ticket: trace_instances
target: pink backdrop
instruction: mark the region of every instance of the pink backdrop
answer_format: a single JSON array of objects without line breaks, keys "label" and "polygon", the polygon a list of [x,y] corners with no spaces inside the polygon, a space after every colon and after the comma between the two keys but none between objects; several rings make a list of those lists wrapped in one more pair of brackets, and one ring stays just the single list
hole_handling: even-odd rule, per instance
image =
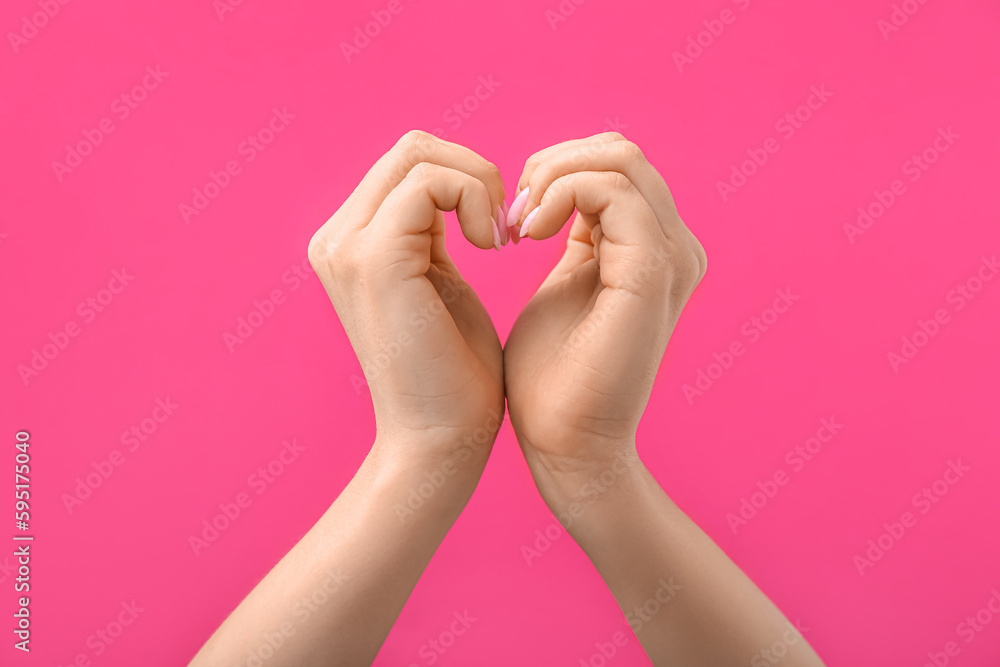
[{"label": "pink backdrop", "polygon": [[[500,166],[511,198],[525,157],[556,142],[616,128],[641,146],[671,186],[683,218],[707,248],[710,268],[673,337],[641,430],[640,452],[666,490],[774,598],[830,665],[996,665],[1000,655],[998,387],[997,156],[1000,152],[1000,6],[989,0],[838,2],[723,0],[674,3],[600,1],[284,3],[262,0],[159,3],[8,0],[1,10],[0,78],[3,150],[0,199],[4,467],[14,465],[16,431],[30,431],[32,464],[32,653],[13,650],[14,541],[0,555],[0,603],[6,620],[0,663],[15,664],[178,665],[185,663],[222,619],[335,498],[367,451],[373,431],[369,394],[351,381],[361,370],[318,280],[302,267],[308,240],[397,136],[416,126],[473,148]],[[523,553],[554,520],[538,497],[507,423],[479,488],[417,587],[375,664],[577,665],[627,624],[582,551],[563,535],[528,565]],[[451,250],[505,338],[518,312],[561,251],[561,239],[480,252],[453,234]],[[250,501],[213,540],[194,548],[190,539],[243,492]],[[463,613],[476,620],[442,653],[429,646]],[[612,664],[648,664],[632,635]],[[13,536],[13,478],[9,467],[1,496]]]}]

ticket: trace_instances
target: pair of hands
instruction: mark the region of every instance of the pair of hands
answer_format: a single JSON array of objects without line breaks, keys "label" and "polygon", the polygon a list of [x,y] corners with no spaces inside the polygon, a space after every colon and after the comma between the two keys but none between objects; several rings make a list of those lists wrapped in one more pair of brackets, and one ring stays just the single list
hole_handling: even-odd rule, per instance
[{"label": "pair of hands", "polygon": [[[378,161],[340,209],[313,237],[308,254],[339,315],[371,386],[378,431],[373,447],[353,478],[314,526],[253,590],[199,652],[191,665],[242,664],[251,653],[276,665],[370,665],[427,564],[468,501],[481,476],[507,404],[517,438],[542,496],[600,573],[653,664],[719,666],[781,660],[786,667],[821,667],[822,662],[784,615],[669,498],[636,455],[635,435],[669,336],[687,299],[705,272],[705,252],[679,219],[667,186],[635,145],[612,133],[559,144],[535,154],[527,162],[517,187],[521,193],[509,212],[497,168],[468,149],[414,131]],[[537,241],[555,235],[575,211],[565,253],[517,319],[504,348],[487,313],[446,252],[442,211],[455,210],[465,238],[483,250],[524,235]],[[318,591],[337,600],[300,617],[302,601],[316,601]],[[416,490],[423,499],[417,512],[399,511]],[[282,627],[281,651],[261,641]]]},{"label": "pair of hands", "polygon": [[[349,198],[309,242],[309,258],[328,293],[365,372],[373,400],[378,432],[371,454],[390,467],[439,466],[448,460],[479,478],[491,447],[479,447],[476,456],[456,458],[463,444],[487,431],[490,446],[502,420],[505,397],[515,434],[544,497],[556,492],[561,476],[587,475],[618,460],[637,461],[634,437],[666,345],[681,310],[707,269],[704,249],[679,218],[667,185],[635,145],[614,132],[550,146],[528,158],[517,191],[529,190],[508,215],[502,178],[494,165],[471,150],[416,130],[405,135],[375,164]],[[557,234],[576,209],[564,255],[523,310],[503,348],[490,317],[446,251],[443,211],[455,211],[466,240],[485,250],[521,236],[540,241]]]}]

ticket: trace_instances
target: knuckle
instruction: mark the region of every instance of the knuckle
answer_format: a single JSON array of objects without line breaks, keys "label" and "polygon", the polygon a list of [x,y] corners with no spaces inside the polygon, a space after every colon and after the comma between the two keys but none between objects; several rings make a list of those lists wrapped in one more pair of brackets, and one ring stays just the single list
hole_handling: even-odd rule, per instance
[{"label": "knuckle", "polygon": [[528,158],[525,163],[524,168],[524,172],[531,171],[535,171],[539,168],[542,163],[542,159],[536,154]]},{"label": "knuckle", "polygon": [[557,184],[559,180],[557,177],[557,166],[549,162],[539,165],[533,172],[530,179],[530,184],[534,191],[540,192],[549,186]]},{"label": "knuckle", "polygon": [[329,261],[330,248],[327,239],[326,226],[319,229],[312,237],[309,242],[307,250],[307,256],[313,269],[318,272],[326,267]]},{"label": "knuckle", "polygon": [[675,269],[675,276],[679,279],[682,284],[692,286],[697,283],[698,277],[700,273],[700,267],[694,254],[689,249],[685,248],[684,250],[676,254],[674,263]]},{"label": "knuckle", "polygon": [[310,240],[307,250],[307,256],[314,271],[326,281],[337,281],[352,274],[359,267],[358,254],[345,242],[344,233],[338,230],[335,223],[336,215],[331,220],[317,231]]},{"label": "knuckle", "polygon": [[599,150],[592,146],[585,146],[574,152],[573,153],[568,163],[570,171],[584,171],[591,160],[595,157]]},{"label": "knuckle", "polygon": [[434,165],[426,162],[416,162],[408,171],[405,178],[409,181],[419,183],[424,183],[433,175]]},{"label": "knuckle", "polygon": [[498,194],[503,192],[503,182],[499,167],[494,163],[486,160],[485,167],[485,177],[483,181],[490,184],[491,187],[497,189]]},{"label": "knuckle", "polygon": [[571,184],[574,179],[568,177],[564,177],[553,180],[539,180],[536,186],[532,191],[532,199],[537,198],[539,204],[544,203],[550,205],[553,201],[561,198],[565,196],[570,192]]},{"label": "knuckle", "polygon": [[625,137],[620,133],[616,131],[611,131],[603,133],[599,136],[611,142],[616,142],[625,140]]},{"label": "knuckle", "polygon": [[500,179],[500,170],[496,164],[490,161],[485,161],[485,169],[488,177],[496,179]]},{"label": "knuckle", "polygon": [[634,187],[630,180],[623,174],[619,172],[609,172],[609,177],[610,181],[609,185],[614,191],[622,193],[629,193],[633,191]]},{"label": "knuckle", "polygon": [[695,265],[695,284],[699,283],[703,278],[707,271],[707,254],[705,248],[695,235],[684,224],[682,220],[678,217],[677,219],[680,225],[681,233],[681,239],[680,243],[684,246],[683,250],[692,257]]},{"label": "knuckle", "polygon": [[700,282],[706,274],[707,270],[707,254],[702,244],[695,239],[694,242],[694,255],[698,264],[698,271],[697,282]]},{"label": "knuckle", "polygon": [[404,156],[412,157],[420,154],[432,140],[432,135],[422,130],[410,130],[403,135],[397,142],[395,146],[396,151]]},{"label": "knuckle", "polygon": [[671,253],[670,270],[672,282],[684,292],[689,292],[695,288],[704,275],[707,264],[705,253],[700,243],[694,237],[677,245]]},{"label": "knuckle", "polygon": [[313,269],[323,282],[331,284],[336,282],[344,275],[344,271],[353,269],[353,263],[335,235],[322,229],[314,235],[309,244],[308,251],[308,258]]},{"label": "knuckle", "polygon": [[646,161],[645,155],[639,147],[634,143],[627,140],[622,140],[615,148],[620,151],[623,158],[631,165],[639,165]]}]

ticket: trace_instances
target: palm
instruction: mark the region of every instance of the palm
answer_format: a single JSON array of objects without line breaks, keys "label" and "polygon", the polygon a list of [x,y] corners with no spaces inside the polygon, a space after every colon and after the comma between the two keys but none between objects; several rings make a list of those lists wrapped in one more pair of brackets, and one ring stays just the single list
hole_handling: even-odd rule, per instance
[{"label": "palm", "polygon": [[[662,331],[648,331],[630,321],[634,296],[606,286],[620,284],[622,267],[629,266],[628,249],[599,240],[597,258],[589,227],[579,217],[572,226],[566,253],[519,316],[507,342],[504,358],[508,400],[512,423],[522,443],[560,465],[577,459],[591,461],[613,454],[607,444],[631,438],[646,403],[662,348]],[[655,356],[652,373],[638,369],[650,369],[650,359]]]},{"label": "palm", "polygon": [[[398,251],[412,263],[412,276],[391,292],[384,310],[385,317],[393,319],[390,325],[398,348],[390,344],[390,362],[395,366],[391,381],[386,388],[393,404],[390,409],[401,415],[412,415],[418,422],[401,426],[420,430],[441,429],[465,432],[479,428],[490,410],[502,409],[503,385],[502,352],[497,334],[489,316],[444,249],[444,220],[438,211],[430,234],[399,242],[420,244],[425,247],[390,248],[388,252]],[[466,416],[475,415],[474,423],[466,423]]]}]

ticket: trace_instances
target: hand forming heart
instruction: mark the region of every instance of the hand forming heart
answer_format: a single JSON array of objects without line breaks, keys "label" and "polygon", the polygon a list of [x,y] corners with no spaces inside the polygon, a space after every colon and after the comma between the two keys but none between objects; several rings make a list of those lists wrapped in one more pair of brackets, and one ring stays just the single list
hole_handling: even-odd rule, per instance
[{"label": "hand forming heart", "polygon": [[[666,184],[636,146],[615,132],[557,145],[528,159],[513,206],[506,212],[502,182],[497,168],[470,150],[421,132],[409,132],[380,160],[310,244],[310,256],[365,370],[380,430],[389,429],[428,450],[452,445],[482,426],[492,407],[502,412],[505,384],[512,422],[532,469],[603,466],[629,450],[669,336],[686,300],[706,270],[705,252],[678,216]],[[455,210],[465,237],[478,248],[498,247],[522,236],[541,240],[555,235],[576,209],[565,255],[522,312],[503,352],[488,315],[445,251],[443,210]],[[440,451],[394,451],[386,456],[442,455]],[[447,309],[447,317],[427,316]]]},{"label": "hand forming heart", "polygon": [[[224,664],[253,652],[251,639],[295,616],[298,603],[330,585],[330,571],[338,571],[337,601],[304,618],[267,664],[369,665],[427,563],[470,497],[484,469],[507,403],[516,436],[542,497],[602,574],[653,664],[727,665],[767,658],[770,647],[781,641],[785,667],[822,665],[800,634],[738,568],[671,502],[637,456],[635,438],[666,344],[684,306],[706,269],[706,252],[680,219],[667,185],[634,144],[615,132],[558,144],[529,157],[508,210],[499,170],[471,150],[422,132],[409,132],[375,164],[347,200],[311,240],[308,254],[345,328],[370,386],[377,426],[375,442],[356,476],[315,526],[264,579],[205,645],[192,664]],[[573,214],[566,252],[519,315],[504,349],[485,309],[446,252],[443,212],[454,210],[467,241],[482,249],[555,236]]]}]

